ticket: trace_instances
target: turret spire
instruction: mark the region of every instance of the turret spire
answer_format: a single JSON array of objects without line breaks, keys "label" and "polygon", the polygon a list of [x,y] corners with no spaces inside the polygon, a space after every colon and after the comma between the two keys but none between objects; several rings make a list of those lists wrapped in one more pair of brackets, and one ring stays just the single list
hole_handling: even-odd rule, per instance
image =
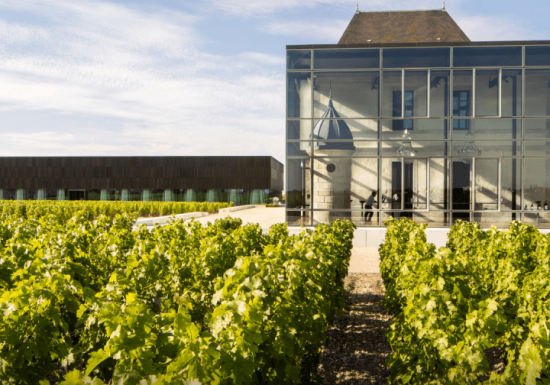
[{"label": "turret spire", "polygon": [[445,4],[445,0],[443,0],[443,5],[442,10],[445,11],[446,9]]}]

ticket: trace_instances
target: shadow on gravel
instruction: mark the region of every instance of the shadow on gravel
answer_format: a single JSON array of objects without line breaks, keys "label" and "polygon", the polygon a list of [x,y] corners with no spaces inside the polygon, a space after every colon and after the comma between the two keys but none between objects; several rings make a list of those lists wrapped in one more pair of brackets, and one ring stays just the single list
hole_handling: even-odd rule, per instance
[{"label": "shadow on gravel", "polygon": [[383,364],[392,350],[386,340],[385,334],[390,326],[391,318],[384,310],[381,304],[384,292],[379,274],[352,274],[345,280],[349,288],[347,302],[348,308],[341,317],[336,317],[333,327],[329,331],[329,338],[324,346],[319,367],[319,373],[323,384],[385,384],[390,370]]}]

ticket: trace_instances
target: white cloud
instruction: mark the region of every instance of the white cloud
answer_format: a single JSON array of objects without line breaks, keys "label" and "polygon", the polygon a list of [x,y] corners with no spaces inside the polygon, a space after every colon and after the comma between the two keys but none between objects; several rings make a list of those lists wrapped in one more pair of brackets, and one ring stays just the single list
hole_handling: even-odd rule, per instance
[{"label": "white cloud", "polygon": [[[340,7],[349,9],[351,11],[356,9],[357,0],[280,0],[276,1],[270,0],[207,0],[211,9],[221,10],[225,13],[235,16],[244,17],[270,15],[274,13],[289,10],[298,11],[302,9],[312,9],[324,6]],[[443,3],[439,0],[419,0],[412,2],[408,0],[359,0],[359,7],[360,11],[379,10],[383,9],[392,10],[421,9],[440,9]],[[465,0],[455,0],[456,4]]]},{"label": "white cloud", "polygon": [[265,26],[265,32],[275,35],[296,36],[306,39],[315,39],[315,41],[324,41],[328,44],[336,44],[341,37],[350,21],[348,20],[335,19],[322,21],[317,20],[313,21],[279,21],[267,23]]},{"label": "white cloud", "polygon": [[456,12],[453,16],[454,19],[461,28],[472,41],[484,41],[527,40],[545,39],[544,35],[538,31],[527,28],[525,23],[518,19],[514,19],[510,17],[490,16],[474,15],[461,12]]},{"label": "white cloud", "polygon": [[[284,57],[262,53],[248,52],[237,55],[220,55],[207,53],[198,48],[201,39],[196,29],[200,18],[179,12],[146,12],[100,1],[30,0],[8,1],[0,3],[1,9],[41,16],[50,26],[9,22],[0,19],[0,120],[2,112],[25,111],[39,119],[42,112],[81,116],[89,121],[82,127],[75,127],[60,118],[59,127],[42,128],[38,120],[32,132],[13,133],[15,128],[0,124],[0,151],[6,155],[155,155],[193,155],[254,154],[273,155],[282,161],[284,154]],[[94,120],[107,117],[119,121],[105,129],[94,125]],[[9,42],[23,41],[40,49],[22,50]]]}]

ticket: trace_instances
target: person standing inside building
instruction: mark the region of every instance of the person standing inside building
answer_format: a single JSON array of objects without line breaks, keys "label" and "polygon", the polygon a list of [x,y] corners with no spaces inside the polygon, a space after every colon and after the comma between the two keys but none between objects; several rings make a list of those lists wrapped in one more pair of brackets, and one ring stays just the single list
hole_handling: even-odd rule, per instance
[{"label": "person standing inside building", "polygon": [[[366,201],[365,208],[367,210],[372,210],[374,204],[376,203],[375,198],[377,194],[376,191],[373,191]],[[365,220],[368,222],[370,222],[372,218],[373,214],[373,212],[371,211],[367,211],[365,214]]]}]

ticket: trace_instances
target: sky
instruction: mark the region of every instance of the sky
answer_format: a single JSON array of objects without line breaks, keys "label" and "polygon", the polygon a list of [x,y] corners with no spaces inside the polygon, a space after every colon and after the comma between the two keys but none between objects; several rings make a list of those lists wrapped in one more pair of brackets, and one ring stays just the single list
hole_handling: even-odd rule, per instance
[{"label": "sky", "polygon": [[[270,155],[284,163],[285,115],[285,46],[297,44],[336,44],[355,12],[356,0],[55,0],[0,0],[0,156],[264,155]],[[550,5],[548,0],[523,0],[520,5],[510,0],[446,0],[446,10],[472,40],[550,40],[550,25],[547,21]],[[359,0],[359,10],[441,9],[441,0]]]}]

